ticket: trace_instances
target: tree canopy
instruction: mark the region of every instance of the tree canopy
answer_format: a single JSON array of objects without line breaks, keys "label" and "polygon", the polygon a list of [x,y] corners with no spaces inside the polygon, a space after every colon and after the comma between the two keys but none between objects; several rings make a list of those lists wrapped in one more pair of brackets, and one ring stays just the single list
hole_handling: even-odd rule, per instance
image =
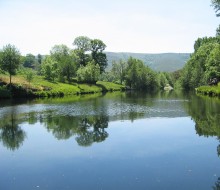
[{"label": "tree canopy", "polygon": [[2,51],[0,55],[0,66],[2,70],[9,73],[10,77],[10,86],[11,84],[11,77],[16,74],[16,70],[18,69],[21,62],[21,55],[19,51],[14,45],[9,44],[5,46],[4,46]]},{"label": "tree canopy", "polygon": [[220,9],[220,0],[211,0],[212,6],[213,6],[216,13],[216,16],[219,17],[220,15],[220,11],[219,13]]}]

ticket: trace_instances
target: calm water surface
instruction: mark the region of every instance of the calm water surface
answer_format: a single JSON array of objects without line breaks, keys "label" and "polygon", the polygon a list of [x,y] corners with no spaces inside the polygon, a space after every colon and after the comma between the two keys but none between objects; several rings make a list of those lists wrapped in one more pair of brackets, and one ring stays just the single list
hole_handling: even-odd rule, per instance
[{"label": "calm water surface", "polygon": [[191,94],[182,94],[174,92],[167,93],[162,92],[155,94],[121,93],[112,93],[104,95],[94,95],[68,98],[13,102],[0,101],[0,190],[30,190],[34,189],[57,190],[65,189],[84,190],[111,190],[182,189],[220,189],[220,100],[197,97]]}]

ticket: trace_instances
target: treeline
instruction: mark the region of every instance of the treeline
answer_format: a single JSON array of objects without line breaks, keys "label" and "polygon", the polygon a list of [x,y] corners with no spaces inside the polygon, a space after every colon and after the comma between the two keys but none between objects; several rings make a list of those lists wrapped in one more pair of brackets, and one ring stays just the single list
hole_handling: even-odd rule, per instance
[{"label": "treeline", "polygon": [[129,61],[121,60],[117,61],[113,61],[112,65],[112,69],[109,71],[104,73],[101,77],[102,80],[112,82],[123,84],[131,88],[132,89],[139,89],[143,90],[154,89],[164,88],[167,84],[172,85],[173,85],[173,77],[170,73],[162,72],[157,72],[153,71],[150,67],[147,66],[140,60],[131,57],[127,60]]},{"label": "treeline", "polygon": [[70,83],[74,81],[81,83],[86,83],[95,84],[98,80],[112,82],[125,85],[131,89],[145,90],[150,89],[163,88],[168,84],[172,86],[174,85],[173,83],[175,76],[164,72],[155,72],[147,66],[140,60],[130,57],[128,61],[122,60],[113,62],[111,71],[106,71],[107,63],[107,58],[104,52],[106,46],[103,41],[96,39],[91,39],[85,36],[82,36],[75,38],[72,49],[63,44],[52,47],[49,55],[39,55],[35,56],[31,54],[27,54],[26,56],[21,56],[18,49],[14,46],[9,44],[9,45],[4,46],[0,53],[0,64],[1,72],[7,72],[10,76],[10,85],[11,83],[11,77],[16,74],[16,70],[25,70],[30,69],[26,73],[26,77],[29,82],[33,79],[33,75],[35,74],[43,76],[46,80],[53,81],[66,82]]},{"label": "treeline", "polygon": [[81,36],[75,39],[73,43],[74,48],[72,50],[63,44],[59,45],[55,45],[50,51],[50,55],[43,56],[39,54],[40,55],[35,56],[31,54],[27,54],[26,56],[22,56],[17,48],[13,45],[9,44],[3,47],[3,48],[0,52],[0,64],[1,72],[5,72],[9,73],[10,77],[10,84],[11,82],[11,76],[16,74],[16,71],[21,70],[25,68],[29,68],[33,70],[37,75],[44,75],[45,79],[53,81],[57,80],[61,82],[71,82],[75,77],[80,82],[95,83],[98,79],[100,74],[102,74],[107,66],[107,61],[106,54],[102,52],[105,50],[106,46],[101,40],[97,39],[91,39],[87,37]]},{"label": "treeline", "polygon": [[215,36],[217,37],[210,37],[198,38],[194,46],[194,52],[191,56],[189,60],[184,67],[181,73],[181,77],[179,78],[179,82],[182,88],[183,88],[187,90],[198,88],[197,87],[209,84],[211,79],[216,78],[218,81],[220,78],[220,36]]},{"label": "treeline", "polygon": [[[198,38],[195,42],[194,47],[194,51],[191,55],[190,59],[189,60],[181,71],[180,76],[178,80],[178,84],[184,89],[188,90],[197,88],[197,87],[210,84],[213,79],[220,81],[220,24],[219,26],[216,30],[216,36],[214,37],[210,37]],[[214,9],[216,13],[216,16],[219,17],[220,15],[220,1],[218,0],[212,0],[211,2]]]}]

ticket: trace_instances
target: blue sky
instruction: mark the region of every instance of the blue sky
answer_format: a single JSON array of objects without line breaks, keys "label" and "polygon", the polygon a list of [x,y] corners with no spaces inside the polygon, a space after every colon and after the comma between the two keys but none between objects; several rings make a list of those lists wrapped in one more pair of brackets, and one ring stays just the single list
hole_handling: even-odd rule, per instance
[{"label": "blue sky", "polygon": [[213,9],[210,5],[211,0],[159,0],[155,1],[151,0],[110,0],[106,1],[102,0],[9,0],[0,0],[0,48],[9,43],[13,44],[24,54],[30,53],[37,54],[48,54],[52,46],[59,44],[65,44],[71,48],[74,38],[78,36],[86,36],[101,39],[107,46],[106,51],[123,52],[155,53],[174,52],[192,52],[194,42],[198,37],[211,36],[215,36],[215,31],[218,26],[220,18],[217,18]]}]

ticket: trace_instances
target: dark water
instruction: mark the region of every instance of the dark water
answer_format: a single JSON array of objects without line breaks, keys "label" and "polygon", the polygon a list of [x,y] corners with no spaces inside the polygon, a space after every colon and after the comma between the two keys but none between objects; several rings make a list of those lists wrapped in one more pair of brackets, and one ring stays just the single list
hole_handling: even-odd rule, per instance
[{"label": "dark water", "polygon": [[173,92],[167,93],[163,92],[155,94],[125,93],[117,93],[60,99],[55,99],[13,102],[0,101],[0,190],[25,190],[40,189],[57,190],[68,189],[85,190],[89,189],[102,190],[112,190],[181,189],[220,189],[220,101],[215,99],[197,97],[191,94],[184,94]]}]

